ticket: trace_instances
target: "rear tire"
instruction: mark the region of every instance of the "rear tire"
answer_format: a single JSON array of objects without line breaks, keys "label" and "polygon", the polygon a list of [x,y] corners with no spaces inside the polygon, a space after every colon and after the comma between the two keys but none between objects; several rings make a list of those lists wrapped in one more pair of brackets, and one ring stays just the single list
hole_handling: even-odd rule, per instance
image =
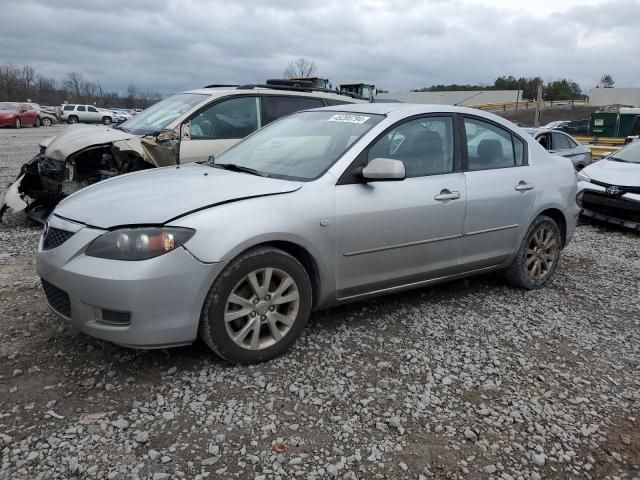
[{"label": "rear tire", "polygon": [[16,129],[20,129],[21,127],[21,121],[19,117],[16,117],[14,124],[14,125]]},{"label": "rear tire", "polygon": [[41,119],[41,125],[45,127],[51,126],[52,124],[52,122],[50,118],[45,117]]},{"label": "rear tire", "polygon": [[531,224],[514,259],[504,272],[505,279],[514,286],[528,290],[537,289],[546,285],[553,276],[555,272],[561,251],[562,241],[560,230],[556,222],[548,216],[540,215]]},{"label": "rear tire", "polygon": [[266,361],[285,353],[300,335],[308,320],[312,305],[312,289],[309,277],[305,269],[299,261],[284,251],[269,247],[261,247],[244,253],[229,263],[213,284],[203,306],[199,327],[199,337],[218,355],[229,362],[247,364]]},{"label": "rear tire", "polygon": [[113,122],[112,121],[111,117],[103,117],[102,122],[105,125],[109,125]]},{"label": "rear tire", "polygon": [[74,124],[78,123],[79,120],[77,116],[73,115],[71,116],[69,116],[68,121],[69,124]]}]

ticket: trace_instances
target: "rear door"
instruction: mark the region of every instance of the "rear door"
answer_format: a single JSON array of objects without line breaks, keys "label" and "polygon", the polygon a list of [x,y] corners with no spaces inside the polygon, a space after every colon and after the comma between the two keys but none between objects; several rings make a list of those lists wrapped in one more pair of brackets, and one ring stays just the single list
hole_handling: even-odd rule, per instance
[{"label": "rear door", "polygon": [[465,172],[467,195],[467,206],[462,238],[460,260],[466,270],[480,269],[498,264],[504,261],[518,249],[519,240],[527,228],[539,186],[535,183],[531,169],[527,164],[527,145],[524,140],[506,128],[480,117],[463,116],[466,149],[463,153],[463,165]]},{"label": "rear door", "polygon": [[365,183],[355,176],[346,173],[339,181],[335,191],[336,205],[337,256],[336,281],[339,298],[347,298],[378,290],[383,290],[436,277],[450,275],[459,271],[458,257],[466,203],[465,179],[460,167],[454,116],[444,114],[418,117],[395,125],[376,140],[359,156],[355,166],[362,166],[376,158],[391,158],[404,162],[407,176],[403,181],[373,182]]},{"label": "rear door", "polygon": [[86,106],[84,105],[78,105],[76,108],[75,114],[76,114],[80,122],[88,122],[90,121],[89,117],[87,113]]},{"label": "rear door", "polygon": [[261,127],[260,110],[260,100],[258,96],[250,95],[248,96],[236,96],[219,99],[206,106],[194,114],[188,122],[188,132],[182,139],[180,145],[180,158],[182,163],[207,160],[209,156],[218,155]]}]

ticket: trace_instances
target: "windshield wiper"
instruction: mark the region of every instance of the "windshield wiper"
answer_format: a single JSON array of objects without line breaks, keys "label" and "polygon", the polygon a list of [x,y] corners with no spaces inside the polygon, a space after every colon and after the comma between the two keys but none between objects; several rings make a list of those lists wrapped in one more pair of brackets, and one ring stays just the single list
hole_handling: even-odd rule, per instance
[{"label": "windshield wiper", "polygon": [[131,133],[131,131],[126,128],[121,126],[122,125],[117,125],[112,128],[118,129],[125,132],[126,133]]},{"label": "windshield wiper", "polygon": [[230,163],[211,163],[210,165],[215,168],[219,168],[231,171],[246,173],[258,176],[264,177],[269,176],[252,168],[241,166],[236,164]]}]

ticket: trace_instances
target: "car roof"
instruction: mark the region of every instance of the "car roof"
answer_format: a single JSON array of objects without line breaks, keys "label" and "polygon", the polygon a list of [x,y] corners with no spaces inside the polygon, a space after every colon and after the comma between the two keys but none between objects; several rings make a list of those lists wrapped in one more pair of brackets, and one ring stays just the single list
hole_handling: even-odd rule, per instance
[{"label": "car roof", "polygon": [[463,113],[490,118],[496,117],[484,111],[472,108],[440,104],[423,104],[401,103],[359,103],[357,104],[341,105],[325,107],[316,110],[337,110],[347,112],[378,114],[387,115],[393,113],[420,114],[427,113]]},{"label": "car roof", "polygon": [[303,91],[292,89],[274,89],[257,86],[252,88],[222,87],[214,87],[188,90],[180,93],[207,95],[214,97],[220,97],[228,95],[266,94],[270,95],[301,96],[306,96],[312,98],[322,98],[340,100],[347,102],[363,102],[363,100],[355,99],[347,95],[341,94],[337,92],[311,91]]}]

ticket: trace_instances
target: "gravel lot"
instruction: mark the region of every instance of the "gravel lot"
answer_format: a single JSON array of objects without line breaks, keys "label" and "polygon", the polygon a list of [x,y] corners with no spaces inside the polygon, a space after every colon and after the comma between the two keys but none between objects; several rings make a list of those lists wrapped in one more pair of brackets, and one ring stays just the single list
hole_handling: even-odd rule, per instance
[{"label": "gravel lot", "polygon": [[[73,332],[47,311],[34,268],[34,255],[39,229],[20,214],[0,225],[0,479],[141,478],[238,478],[242,479],[333,478],[566,479],[640,478],[640,239],[637,234],[598,224],[580,226],[573,242],[564,252],[555,280],[542,291],[525,292],[506,287],[495,274],[337,308],[313,315],[305,335],[288,355],[259,366],[237,367],[220,362],[201,344],[171,350],[131,351]],[[38,140],[61,130],[63,126],[44,129],[0,130],[0,193],[16,175],[21,164],[37,152]]]}]

